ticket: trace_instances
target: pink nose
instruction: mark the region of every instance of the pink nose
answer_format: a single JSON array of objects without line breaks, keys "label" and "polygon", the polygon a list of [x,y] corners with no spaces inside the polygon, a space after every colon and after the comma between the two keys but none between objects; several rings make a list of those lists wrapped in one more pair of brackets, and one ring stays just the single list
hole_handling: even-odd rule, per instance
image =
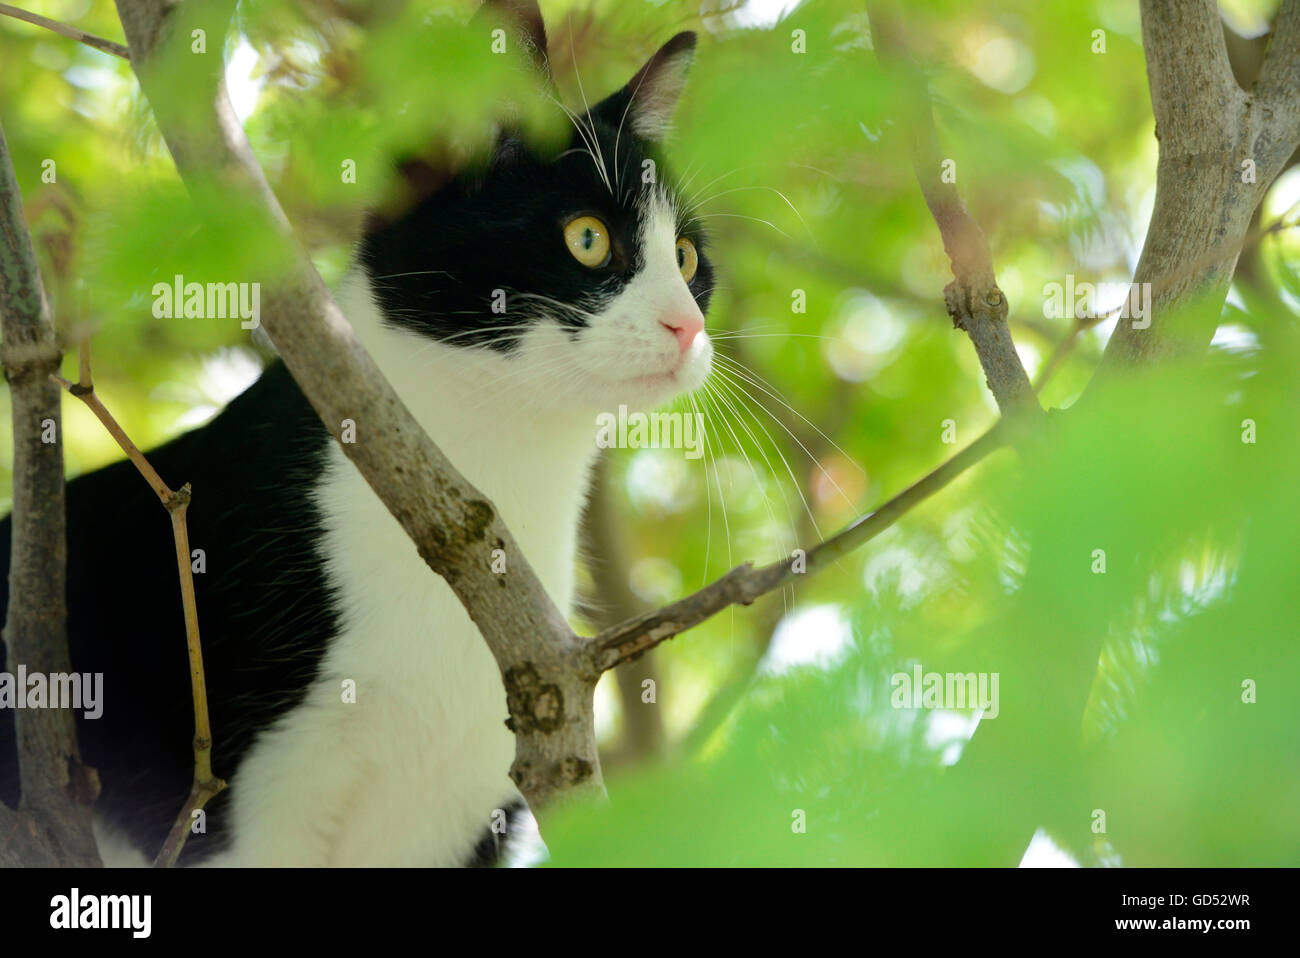
[{"label": "pink nose", "polygon": [[690,347],[704,327],[703,317],[693,316],[679,317],[661,320],[661,325],[673,333],[679,344],[680,351],[683,355]]}]

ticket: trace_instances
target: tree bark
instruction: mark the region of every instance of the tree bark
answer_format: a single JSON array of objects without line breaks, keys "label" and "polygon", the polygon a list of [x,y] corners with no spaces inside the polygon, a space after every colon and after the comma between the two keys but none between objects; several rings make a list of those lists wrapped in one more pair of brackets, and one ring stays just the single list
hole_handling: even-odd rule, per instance
[{"label": "tree bark", "polygon": [[[66,674],[72,671],[67,641],[65,495],[60,389],[50,377],[58,371],[61,353],[22,210],[21,198],[3,132],[0,128],[0,322],[3,332],[0,356],[11,394],[14,450],[12,536],[9,572],[9,599],[3,634],[8,672],[24,664],[29,673]],[[81,765],[74,713],[66,707],[15,709],[21,796],[16,814],[0,803],[0,865],[98,865],[100,861],[91,829],[91,805],[99,790],[94,771]]]},{"label": "tree bark", "polygon": [[1141,7],[1144,50],[1159,149],[1155,205],[1133,282],[1151,288],[1151,322],[1122,319],[1109,341],[1092,390],[1117,373],[1131,372],[1149,364],[1203,353],[1212,338],[1233,272],[1257,206],[1300,143],[1300,0],[1284,0],[1252,92],[1243,91],[1234,77],[1216,4],[1211,0],[1190,0],[1175,5],[1158,0],[1143,0]]}]

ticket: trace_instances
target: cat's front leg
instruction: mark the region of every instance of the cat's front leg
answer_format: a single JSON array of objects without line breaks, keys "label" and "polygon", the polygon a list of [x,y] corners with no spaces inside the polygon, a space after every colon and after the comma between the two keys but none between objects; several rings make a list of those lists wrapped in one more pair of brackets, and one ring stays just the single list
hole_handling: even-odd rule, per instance
[{"label": "cat's front leg", "polygon": [[349,821],[366,790],[368,776],[374,776],[368,762],[348,743],[347,722],[330,706],[305,705],[260,736],[230,782],[227,829],[231,839],[227,849],[206,864],[265,867],[321,867],[336,864]]}]

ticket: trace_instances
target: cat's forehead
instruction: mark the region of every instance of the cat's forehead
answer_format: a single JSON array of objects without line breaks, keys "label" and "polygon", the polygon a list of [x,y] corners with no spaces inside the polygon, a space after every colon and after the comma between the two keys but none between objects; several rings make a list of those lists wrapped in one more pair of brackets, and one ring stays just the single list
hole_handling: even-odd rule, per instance
[{"label": "cat's forehead", "polygon": [[[554,160],[556,171],[562,183],[590,198],[600,209],[609,206],[643,220],[653,215],[667,215],[680,225],[686,209],[678,182],[657,147],[632,133],[628,128],[588,115],[571,116],[573,131],[566,147]],[[564,199],[562,192],[555,198]]]}]

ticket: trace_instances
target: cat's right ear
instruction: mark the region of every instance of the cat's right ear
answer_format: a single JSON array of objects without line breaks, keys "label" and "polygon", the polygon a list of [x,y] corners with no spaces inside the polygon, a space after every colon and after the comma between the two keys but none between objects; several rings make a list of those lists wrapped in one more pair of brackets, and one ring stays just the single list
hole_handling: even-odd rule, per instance
[{"label": "cat's right ear", "polygon": [[474,17],[474,22],[504,23],[511,31],[515,40],[525,49],[539,71],[549,79],[550,74],[547,38],[543,19],[536,0],[485,0]]}]

